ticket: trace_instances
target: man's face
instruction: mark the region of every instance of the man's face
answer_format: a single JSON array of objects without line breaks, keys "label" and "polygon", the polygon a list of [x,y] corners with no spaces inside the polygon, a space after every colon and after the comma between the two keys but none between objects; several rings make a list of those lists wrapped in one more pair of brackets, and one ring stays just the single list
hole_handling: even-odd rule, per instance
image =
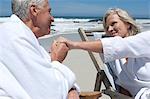
[{"label": "man's face", "polygon": [[48,0],[45,0],[45,2],[44,7],[40,8],[39,7],[39,11],[36,17],[36,24],[38,28],[38,37],[39,37],[49,34],[51,30],[51,23],[54,22],[54,19],[52,15],[51,14],[51,9],[49,5]]}]

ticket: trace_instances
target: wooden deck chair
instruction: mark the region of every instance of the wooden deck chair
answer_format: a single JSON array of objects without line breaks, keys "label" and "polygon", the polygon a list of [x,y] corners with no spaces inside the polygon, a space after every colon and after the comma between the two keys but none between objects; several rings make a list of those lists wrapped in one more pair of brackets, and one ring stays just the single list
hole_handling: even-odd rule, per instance
[{"label": "wooden deck chair", "polygon": [[[107,78],[105,71],[101,68],[104,67],[104,63],[102,62],[101,57],[98,61],[95,55],[95,53],[88,51],[88,55],[89,53],[91,60],[92,58],[93,64],[94,64],[97,71],[97,75],[96,79],[95,84],[94,92],[100,91],[102,82],[103,82],[104,85],[106,89],[103,89],[102,92],[103,93],[110,96],[111,98],[112,99],[134,99],[130,97],[123,94],[117,92],[112,86],[112,85],[109,80],[108,77]],[[92,36],[91,32],[103,32],[103,30],[95,30],[97,29],[91,30],[84,30],[81,28],[79,28],[78,31],[82,40],[83,41],[87,41],[89,40],[87,36]],[[98,96],[95,98],[90,98],[91,97],[93,96],[90,96],[89,98],[82,98],[80,99],[98,99],[99,96]],[[80,97],[82,97],[83,94],[81,92]],[[89,96],[87,95],[91,93],[88,93],[86,95],[86,97],[87,97]]]}]

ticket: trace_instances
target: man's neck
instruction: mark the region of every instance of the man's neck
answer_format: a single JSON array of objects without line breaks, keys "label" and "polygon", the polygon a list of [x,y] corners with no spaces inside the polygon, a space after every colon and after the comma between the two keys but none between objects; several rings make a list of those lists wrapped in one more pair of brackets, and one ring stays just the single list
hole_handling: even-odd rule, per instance
[{"label": "man's neck", "polygon": [[36,37],[37,39],[38,37],[38,29],[39,31],[38,27],[34,26],[33,22],[31,21],[33,20],[27,19],[23,20],[23,22],[29,27]]}]

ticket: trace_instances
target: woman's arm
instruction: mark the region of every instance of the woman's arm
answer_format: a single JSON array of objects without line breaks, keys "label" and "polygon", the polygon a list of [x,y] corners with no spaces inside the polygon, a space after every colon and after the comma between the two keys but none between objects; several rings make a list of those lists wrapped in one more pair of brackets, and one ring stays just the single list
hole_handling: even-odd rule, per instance
[{"label": "woman's arm", "polygon": [[61,42],[66,44],[69,48],[70,49],[81,49],[95,52],[100,53],[104,52],[103,51],[102,44],[100,40],[92,41],[79,41],[81,42],[76,41],[72,41],[62,37],[59,37],[57,40],[57,42]]}]

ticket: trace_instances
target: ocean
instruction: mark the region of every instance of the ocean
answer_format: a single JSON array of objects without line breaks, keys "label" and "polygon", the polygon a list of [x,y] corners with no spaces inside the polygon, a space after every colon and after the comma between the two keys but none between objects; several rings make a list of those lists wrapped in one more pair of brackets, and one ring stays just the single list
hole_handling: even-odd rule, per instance
[{"label": "ocean", "polygon": [[101,23],[101,19],[97,17],[56,17],[52,27],[53,30],[55,30],[55,33],[63,33],[67,32],[68,33],[77,32],[78,28],[82,28],[80,27],[87,29],[93,28],[99,26]]},{"label": "ocean", "polygon": [[[53,29],[52,33],[70,33],[77,32],[78,28],[82,28],[81,27],[85,29],[98,28],[103,28],[102,23],[102,17],[77,17],[61,16],[57,16],[54,18],[54,22],[52,24],[52,31]],[[150,19],[146,19],[143,18],[139,19],[135,19],[137,23],[140,27],[143,30],[141,31],[149,30],[150,28]],[[5,22],[10,19],[8,18],[10,17],[0,17],[0,23]]]},{"label": "ocean", "polygon": [[[76,32],[78,28],[82,27],[86,28],[84,29],[92,28],[96,27],[102,24],[101,23],[102,18],[100,17],[69,17],[67,16],[63,17],[59,16],[61,17],[56,16],[54,19],[54,22],[52,24],[52,30],[55,30],[52,32],[59,33],[63,33],[67,31],[67,32],[69,31]],[[0,17],[0,23],[5,22],[10,19],[8,18],[10,17]]]}]

